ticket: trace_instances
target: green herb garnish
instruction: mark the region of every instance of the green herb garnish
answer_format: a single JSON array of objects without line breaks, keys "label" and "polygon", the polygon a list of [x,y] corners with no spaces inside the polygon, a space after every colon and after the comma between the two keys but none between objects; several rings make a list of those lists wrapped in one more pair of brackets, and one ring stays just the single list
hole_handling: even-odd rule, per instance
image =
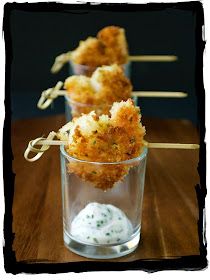
[{"label": "green herb garnish", "polygon": [[97,239],[95,238],[93,238],[93,242],[94,241],[97,243],[99,243]]}]

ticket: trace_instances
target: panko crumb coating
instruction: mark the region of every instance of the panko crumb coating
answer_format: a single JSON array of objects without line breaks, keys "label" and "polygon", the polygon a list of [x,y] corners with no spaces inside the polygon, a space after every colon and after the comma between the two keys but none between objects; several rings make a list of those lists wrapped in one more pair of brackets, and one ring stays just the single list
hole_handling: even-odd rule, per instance
[{"label": "panko crumb coating", "polygon": [[[130,99],[126,101],[115,102],[110,110],[111,116],[105,115],[98,116],[93,112],[74,119],[70,124],[70,131],[68,135],[69,144],[66,148],[67,153],[71,156],[78,159],[88,161],[88,162],[70,161],[68,164],[68,168],[69,172],[74,173],[85,181],[89,181],[96,187],[105,190],[113,187],[116,182],[122,180],[132,166],[131,164],[108,165],[104,164],[96,166],[96,164],[92,164],[89,162],[99,162],[105,163],[125,161],[139,156],[141,154],[143,147],[143,138],[145,134],[145,129],[141,123],[141,117],[139,108],[134,106],[133,101]],[[60,131],[62,132],[62,127]]]},{"label": "panko crumb coating", "polygon": [[[103,66],[96,69],[90,78],[85,76],[79,75],[71,76],[66,79],[64,85],[68,96],[73,103],[70,104],[74,112],[74,116],[78,116],[82,113],[87,113],[98,108],[93,108],[87,105],[94,105],[99,106],[99,113],[96,109],[96,113],[99,115],[104,114],[108,114],[109,111],[113,102],[118,102],[122,100],[126,100],[131,97],[132,90],[132,86],[130,81],[125,75],[121,67],[116,64],[109,66]],[[75,103],[76,102],[81,103],[86,105],[85,107]]]},{"label": "panko crumb coating", "polygon": [[76,49],[71,52],[71,58],[74,63],[82,65],[86,65],[92,67],[97,67],[103,65],[110,65],[116,63],[121,65],[127,63],[128,59],[128,46],[125,35],[125,29],[115,26],[108,26],[99,31],[96,38],[92,37],[88,37],[85,41],[80,41],[79,45]]},{"label": "panko crumb coating", "polygon": [[104,28],[98,32],[97,37],[100,42],[101,40],[106,47],[107,55],[109,58],[110,56],[110,62],[113,63],[123,64],[127,63],[128,59],[128,46],[125,34],[125,30],[116,26],[109,26]]},{"label": "panko crumb coating", "polygon": [[71,59],[74,63],[93,67],[97,67],[103,65],[107,65],[109,61],[107,56],[106,54],[105,45],[100,41],[96,38],[92,37],[88,37],[85,41],[82,40],[79,42],[79,46],[73,51],[71,53]]}]

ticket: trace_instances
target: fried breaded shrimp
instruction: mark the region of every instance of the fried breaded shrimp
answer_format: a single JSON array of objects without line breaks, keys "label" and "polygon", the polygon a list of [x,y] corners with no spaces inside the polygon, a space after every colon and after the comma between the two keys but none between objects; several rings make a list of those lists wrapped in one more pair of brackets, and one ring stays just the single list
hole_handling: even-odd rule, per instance
[{"label": "fried breaded shrimp", "polygon": [[124,64],[127,62],[128,58],[128,47],[125,35],[125,30],[116,26],[109,26],[102,29],[102,30],[98,32],[97,37],[106,47],[106,53],[109,58],[110,56],[110,62],[113,63],[117,62],[119,64]]},{"label": "fried breaded shrimp", "polygon": [[132,86],[129,80],[125,75],[122,69],[119,65],[115,64],[110,66],[103,66],[96,69],[90,78],[85,76],[80,75],[76,76],[71,76],[66,79],[64,84],[64,88],[66,89],[71,100],[81,103],[94,105],[111,104],[118,101],[125,100],[131,97]]},{"label": "fried breaded shrimp", "polygon": [[[122,179],[127,173],[131,166],[124,164],[114,165],[98,165],[96,171],[96,165],[89,163],[90,162],[101,162],[105,163],[125,161],[139,156],[141,154],[143,147],[143,138],[145,134],[145,130],[140,121],[141,116],[139,110],[139,108],[134,106],[133,102],[130,98],[129,100],[114,103],[111,110],[110,109],[111,116],[105,115],[98,116],[93,112],[75,119],[69,124],[70,128],[70,131],[68,136],[69,144],[66,150],[69,155],[78,159],[87,161],[89,162],[70,162],[68,167],[70,172],[72,172],[84,180],[92,182],[95,187],[103,189],[112,188],[115,183]],[[65,129],[61,127],[61,132]]]},{"label": "fried breaded shrimp", "polygon": [[93,74],[91,78],[91,81],[92,85],[98,93],[97,96],[101,104],[102,100],[106,103],[111,104],[114,102],[124,101],[131,97],[132,90],[132,86],[130,81],[125,75],[122,68],[118,65],[114,64],[110,66],[104,66],[97,69]]},{"label": "fried breaded shrimp", "polygon": [[71,52],[71,58],[74,63],[96,67],[108,64],[108,58],[106,55],[105,45],[100,41],[97,38],[89,37],[84,41],[80,41],[79,45],[75,50]]},{"label": "fried breaded shrimp", "polygon": [[128,51],[127,42],[125,36],[125,29],[115,26],[108,26],[99,31],[96,38],[92,37],[89,37],[85,40],[80,42],[79,46],[71,52],[71,57],[73,62],[77,64],[86,65],[93,67],[96,67],[104,65],[110,65],[114,63],[121,64],[121,65],[127,63],[128,59]]},{"label": "fried breaded shrimp", "polygon": [[67,78],[64,83],[64,89],[68,90],[67,91],[67,94],[70,99],[76,102],[87,104],[93,104],[97,102],[94,102],[96,98],[95,95],[95,89],[92,87],[91,80],[90,78],[82,75],[74,75]]}]

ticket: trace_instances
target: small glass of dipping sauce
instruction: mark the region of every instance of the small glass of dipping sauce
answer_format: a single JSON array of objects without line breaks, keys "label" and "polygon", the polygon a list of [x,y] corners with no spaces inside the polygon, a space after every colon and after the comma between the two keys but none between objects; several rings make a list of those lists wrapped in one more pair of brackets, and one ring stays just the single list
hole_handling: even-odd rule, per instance
[{"label": "small glass of dipping sauce", "polygon": [[60,146],[61,166],[62,190],[63,216],[63,223],[64,245],[71,251],[77,254],[88,258],[99,259],[106,259],[117,258],[128,254],[134,251],[137,247],[140,241],[142,209],[147,153],[147,148],[144,148],[140,156],[133,159],[119,162],[109,163],[91,162],[77,159],[69,156],[65,150],[64,146]]},{"label": "small glass of dipping sauce", "polygon": [[[94,71],[95,71],[97,67],[90,66],[86,65],[77,64],[71,61],[69,61],[69,74],[72,75],[84,75],[90,77]],[[127,78],[130,78],[131,76],[131,62],[127,62],[126,64],[121,65],[121,66],[124,70],[124,72]]]},{"label": "small glass of dipping sauce", "polygon": [[[77,102],[73,100],[67,95],[65,95],[65,112],[66,120],[67,122],[71,121],[73,117],[77,117],[81,116],[82,113],[86,114],[92,112],[90,111],[95,111],[98,116],[102,115],[103,114],[109,114],[109,110],[111,109],[112,105],[112,104],[103,103],[100,105],[96,105]],[[93,67],[85,65],[76,64],[71,61],[69,62],[70,66],[70,75],[84,75],[90,77],[97,67]],[[128,64],[120,65],[123,67],[125,74],[129,79],[130,75],[131,67],[131,62],[126,63]],[[137,97],[132,97],[133,101],[134,100],[135,104],[137,104]]]},{"label": "small glass of dipping sauce", "polygon": [[[104,103],[100,105],[96,105],[83,103],[77,102],[73,100],[67,95],[64,96],[65,100],[65,114],[66,120],[67,122],[71,121],[74,117],[79,117],[83,114],[87,114],[91,112],[91,111],[95,111],[96,115],[99,116],[103,114],[108,115],[111,108],[113,104],[110,104]],[[134,102],[135,105],[137,105],[138,99],[136,96],[133,96],[132,98]]]},{"label": "small glass of dipping sauce", "polygon": [[66,95],[65,96],[65,112],[66,120],[67,122],[71,121],[74,117],[79,117],[83,114],[87,114],[91,112],[91,111],[95,111],[96,115],[101,116],[99,115],[105,114],[109,114],[109,110],[111,109],[112,105],[106,104],[96,105],[83,103],[77,102],[71,99]]}]

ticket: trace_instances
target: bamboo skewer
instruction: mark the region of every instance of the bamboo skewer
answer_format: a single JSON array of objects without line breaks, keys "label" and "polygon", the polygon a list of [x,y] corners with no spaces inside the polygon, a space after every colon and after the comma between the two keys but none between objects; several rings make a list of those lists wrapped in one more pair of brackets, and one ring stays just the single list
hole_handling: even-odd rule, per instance
[{"label": "bamboo skewer", "polygon": [[[171,55],[135,55],[127,57],[129,58],[127,59],[132,62],[173,62],[177,60],[178,58],[177,56]],[[55,59],[55,61],[52,67],[51,68],[51,72],[54,73],[58,73],[63,66],[63,65],[71,60],[71,51],[69,51],[69,52],[58,55]]]},{"label": "bamboo skewer", "polygon": [[200,145],[198,144],[190,144],[174,143],[155,143],[144,141],[144,146],[146,146],[148,148],[152,148],[169,149],[199,149],[200,147]]},{"label": "bamboo skewer", "polygon": [[52,74],[59,72],[61,68],[62,68],[64,64],[71,60],[71,52],[69,52],[61,54],[55,58],[55,61],[52,67],[51,68],[51,73],[54,73]]},{"label": "bamboo skewer", "polygon": [[[50,146],[68,145],[70,143],[66,140],[53,140],[53,138],[57,135],[53,130],[48,136],[47,138],[40,137],[30,141],[26,150],[25,151],[24,156],[27,161],[32,162],[37,160],[42,156],[45,151],[49,149]],[[199,149],[201,145],[197,144],[190,144],[170,143],[151,143],[144,140],[143,142],[144,146],[150,149],[150,148],[173,149]],[[30,158],[29,157],[30,152],[33,152],[37,154],[34,157]],[[33,147],[37,145],[41,145],[42,146],[40,149]]]},{"label": "bamboo skewer", "polygon": [[[53,140],[56,135],[57,134],[53,131],[51,132],[50,132],[47,138],[41,138],[43,137],[37,138],[35,139],[30,141],[27,148],[24,153],[24,156],[27,161],[32,162],[38,160],[43,154],[46,150],[48,150],[54,141]],[[39,149],[33,147],[36,145],[40,145],[40,142],[44,143],[45,144],[41,144],[43,146]],[[32,152],[36,153],[35,157],[29,158],[29,153]],[[47,142],[47,143],[45,142],[46,140]],[[59,145],[61,145],[60,143]]]},{"label": "bamboo skewer", "polygon": [[[64,90],[60,90],[63,85],[63,82],[59,81],[54,88],[50,88],[42,92],[41,96],[38,102],[37,107],[42,110],[47,108],[53,101],[55,99],[59,96],[65,96],[67,93],[68,92]],[[151,97],[158,98],[182,98],[187,97],[187,93],[182,92],[178,92],[162,91],[164,92],[158,91],[133,91],[132,94],[132,96],[140,97],[144,97],[153,98]]]},{"label": "bamboo skewer", "polygon": [[62,140],[47,140],[47,139],[45,140],[44,138],[40,138],[40,140],[36,143],[34,144],[39,145],[55,146],[68,145],[68,141]]},{"label": "bamboo skewer", "polygon": [[42,92],[41,96],[37,104],[37,106],[38,108],[43,110],[47,108],[53,101],[56,98],[60,95],[65,95],[66,91],[59,90],[62,88],[63,84],[63,82],[59,81],[54,88],[50,88]]},{"label": "bamboo skewer", "polygon": [[137,55],[135,56],[129,56],[129,61],[138,62],[172,62],[177,60],[178,58],[177,56],[171,55]]},{"label": "bamboo skewer", "polygon": [[187,97],[187,93],[182,92],[178,92],[162,91],[133,91],[132,94],[132,96],[140,97],[155,98],[153,97],[164,98],[183,98]]},{"label": "bamboo skewer", "polygon": [[[182,149],[199,149],[199,144],[190,144],[172,143],[156,143],[144,141],[144,146],[148,147],[149,148],[157,148]],[[36,141],[36,145],[50,145],[54,146],[61,145],[68,145],[68,141],[62,140],[45,140],[42,138],[38,138],[40,139],[37,143]]]}]

